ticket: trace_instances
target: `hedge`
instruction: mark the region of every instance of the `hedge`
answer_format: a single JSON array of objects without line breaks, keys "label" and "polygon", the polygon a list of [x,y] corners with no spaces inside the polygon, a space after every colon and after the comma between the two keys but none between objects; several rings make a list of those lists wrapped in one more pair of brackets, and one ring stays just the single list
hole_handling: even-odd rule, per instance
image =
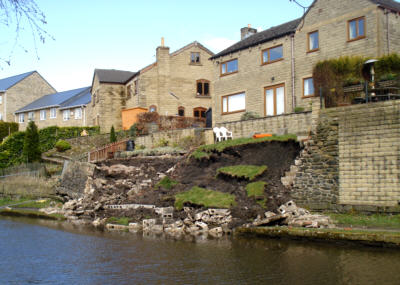
[{"label": "hedge", "polygon": [[6,122],[0,121],[0,141],[1,141],[10,134],[11,134],[18,131],[19,124],[14,122]]},{"label": "hedge", "polygon": [[[52,126],[47,128],[41,129],[39,131],[40,151],[45,152],[53,148],[58,140],[71,138],[80,136],[81,132],[85,130],[91,135],[95,134],[99,134],[100,130],[99,127],[62,127]],[[5,139],[1,145],[0,143],[0,168],[3,168],[15,165],[20,163],[25,162],[22,152],[24,143],[25,132],[15,132]]]}]

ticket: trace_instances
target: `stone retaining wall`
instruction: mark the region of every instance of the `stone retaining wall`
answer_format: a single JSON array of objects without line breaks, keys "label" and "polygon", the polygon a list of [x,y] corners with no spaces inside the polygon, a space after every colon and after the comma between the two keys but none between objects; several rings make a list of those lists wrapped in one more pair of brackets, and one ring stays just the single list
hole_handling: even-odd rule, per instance
[{"label": "stone retaining wall", "polygon": [[387,210],[389,206],[396,212],[400,201],[400,101],[382,102],[321,110],[316,131],[307,143],[305,149],[301,152],[299,167],[294,181],[293,196],[298,204],[312,208],[325,209],[330,208],[349,209],[353,207],[363,210]]},{"label": "stone retaining wall", "polygon": [[245,121],[237,121],[221,123],[217,123],[216,126],[220,127],[223,126],[227,128],[228,130],[233,132],[233,138],[250,137],[256,133],[262,133],[283,134],[287,133],[291,134],[295,134],[299,136],[305,136],[310,132],[312,123],[312,119],[311,112],[304,112],[300,113],[286,114],[283,115],[253,119]]}]

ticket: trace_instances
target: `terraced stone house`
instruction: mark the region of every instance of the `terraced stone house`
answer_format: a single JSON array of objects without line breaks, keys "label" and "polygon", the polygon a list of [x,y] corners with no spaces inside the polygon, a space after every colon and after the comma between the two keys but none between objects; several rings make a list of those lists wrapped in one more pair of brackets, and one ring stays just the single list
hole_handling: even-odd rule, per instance
[{"label": "terraced stone house", "polygon": [[54,93],[56,90],[36,71],[29,72],[1,79],[0,80],[0,120],[8,122],[14,122],[15,118],[14,113],[19,109],[46,94]]},{"label": "terraced stone house", "polygon": [[91,99],[90,87],[84,87],[82,88],[49,94],[42,97],[15,111],[15,119],[20,125],[20,130],[25,130],[29,122],[30,121],[34,121],[37,126],[41,128],[52,126],[66,127],[81,126],[88,126],[89,115],[86,106],[90,103]]},{"label": "terraced stone house", "polygon": [[126,91],[127,95],[126,108],[122,113],[124,126],[125,129],[129,128],[136,120],[136,114],[145,111],[156,111],[161,115],[173,115],[191,117],[205,117],[205,112],[212,104],[212,96],[213,92],[212,81],[213,67],[212,62],[208,60],[214,54],[200,43],[195,41],[172,53],[169,47],[164,46],[163,38],[161,44],[156,50],[156,62],[142,69],[131,78],[126,84]]},{"label": "terraced stone house", "polygon": [[241,29],[241,40],[210,58],[213,63],[214,71],[213,84],[214,82],[213,119],[214,123],[226,122],[239,120],[245,111],[252,111],[261,116],[274,116],[293,112],[296,106],[301,106],[307,109],[318,94],[314,88],[312,74],[313,66],[319,61],[342,56],[351,56],[355,55],[375,57],[400,51],[400,3],[392,0],[315,0],[303,17],[260,32],[249,26]]}]

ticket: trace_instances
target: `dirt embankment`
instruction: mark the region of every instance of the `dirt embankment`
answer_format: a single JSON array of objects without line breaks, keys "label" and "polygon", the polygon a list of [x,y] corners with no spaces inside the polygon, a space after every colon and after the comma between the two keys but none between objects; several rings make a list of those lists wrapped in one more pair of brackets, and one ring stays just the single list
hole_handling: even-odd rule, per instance
[{"label": "dirt embankment", "polygon": [[[124,204],[134,203],[147,204],[153,204],[164,207],[174,205],[174,194],[189,190],[195,186],[227,193],[235,195],[237,205],[231,209],[232,215],[235,219],[235,224],[245,223],[268,210],[273,211],[280,205],[290,199],[290,194],[281,182],[281,178],[293,163],[300,150],[300,146],[297,142],[289,140],[285,142],[272,141],[227,148],[221,153],[213,153],[209,159],[199,161],[189,157],[141,158],[134,158],[127,160],[111,160],[99,165],[98,169],[93,176],[94,180],[102,180],[101,190],[97,188],[95,200],[100,200],[103,195],[119,194],[109,203]],[[269,169],[253,181],[263,181],[268,184],[264,193],[266,200],[265,209],[259,205],[254,197],[248,197],[245,189],[249,181],[217,176],[217,168],[235,165],[266,165]],[[154,186],[160,179],[159,173],[165,173],[175,165],[175,170],[166,175],[180,183],[169,190],[165,189],[154,190]],[[102,216],[130,216],[134,216],[136,211],[103,210]],[[109,168],[118,164],[129,167],[129,171],[116,173],[110,173]],[[133,185],[142,185],[131,192]],[[145,216],[149,213],[141,213],[141,216]]]}]

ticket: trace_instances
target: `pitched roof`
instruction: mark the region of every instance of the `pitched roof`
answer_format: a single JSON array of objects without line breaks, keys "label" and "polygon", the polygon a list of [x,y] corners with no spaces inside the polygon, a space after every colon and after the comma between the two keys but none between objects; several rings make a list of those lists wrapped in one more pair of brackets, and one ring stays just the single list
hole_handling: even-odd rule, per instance
[{"label": "pitched roof", "polygon": [[210,59],[214,59],[248,48],[278,38],[291,34],[295,32],[297,27],[301,20],[301,18],[299,18],[286,23],[285,23],[257,33],[246,38],[242,40],[222,51],[211,57]]},{"label": "pitched roof", "polygon": [[94,73],[98,75],[99,82],[104,83],[111,83],[124,84],[126,83],[133,77],[138,73],[134,72],[126,71],[111,69],[95,69]]},{"label": "pitched roof", "polygon": [[400,12],[400,3],[396,1],[390,0],[369,0],[372,2],[377,5],[390,9],[395,10]]},{"label": "pitched roof", "polygon": [[61,104],[60,105],[60,109],[67,109],[75,107],[83,106],[89,104],[91,101],[91,87],[86,87],[82,92],[75,96],[65,101]]},{"label": "pitched roof", "polygon": [[189,48],[194,47],[198,47],[202,49],[211,55],[213,55],[215,54],[200,43],[196,41],[194,41],[181,48],[177,50],[172,53],[171,52],[171,56],[174,56]]},{"label": "pitched roof", "polygon": [[91,87],[86,87],[82,88],[55,93],[47,95],[44,96],[21,108],[15,112],[15,114],[25,112],[37,110],[52,107],[59,107],[63,104],[66,103],[67,105],[67,101],[73,98],[77,98],[81,95],[91,89],[89,88]]},{"label": "pitched roof", "polygon": [[2,79],[0,79],[0,91],[4,91],[7,90],[30,75],[37,71],[32,71],[30,72],[29,72],[17,75]]}]

